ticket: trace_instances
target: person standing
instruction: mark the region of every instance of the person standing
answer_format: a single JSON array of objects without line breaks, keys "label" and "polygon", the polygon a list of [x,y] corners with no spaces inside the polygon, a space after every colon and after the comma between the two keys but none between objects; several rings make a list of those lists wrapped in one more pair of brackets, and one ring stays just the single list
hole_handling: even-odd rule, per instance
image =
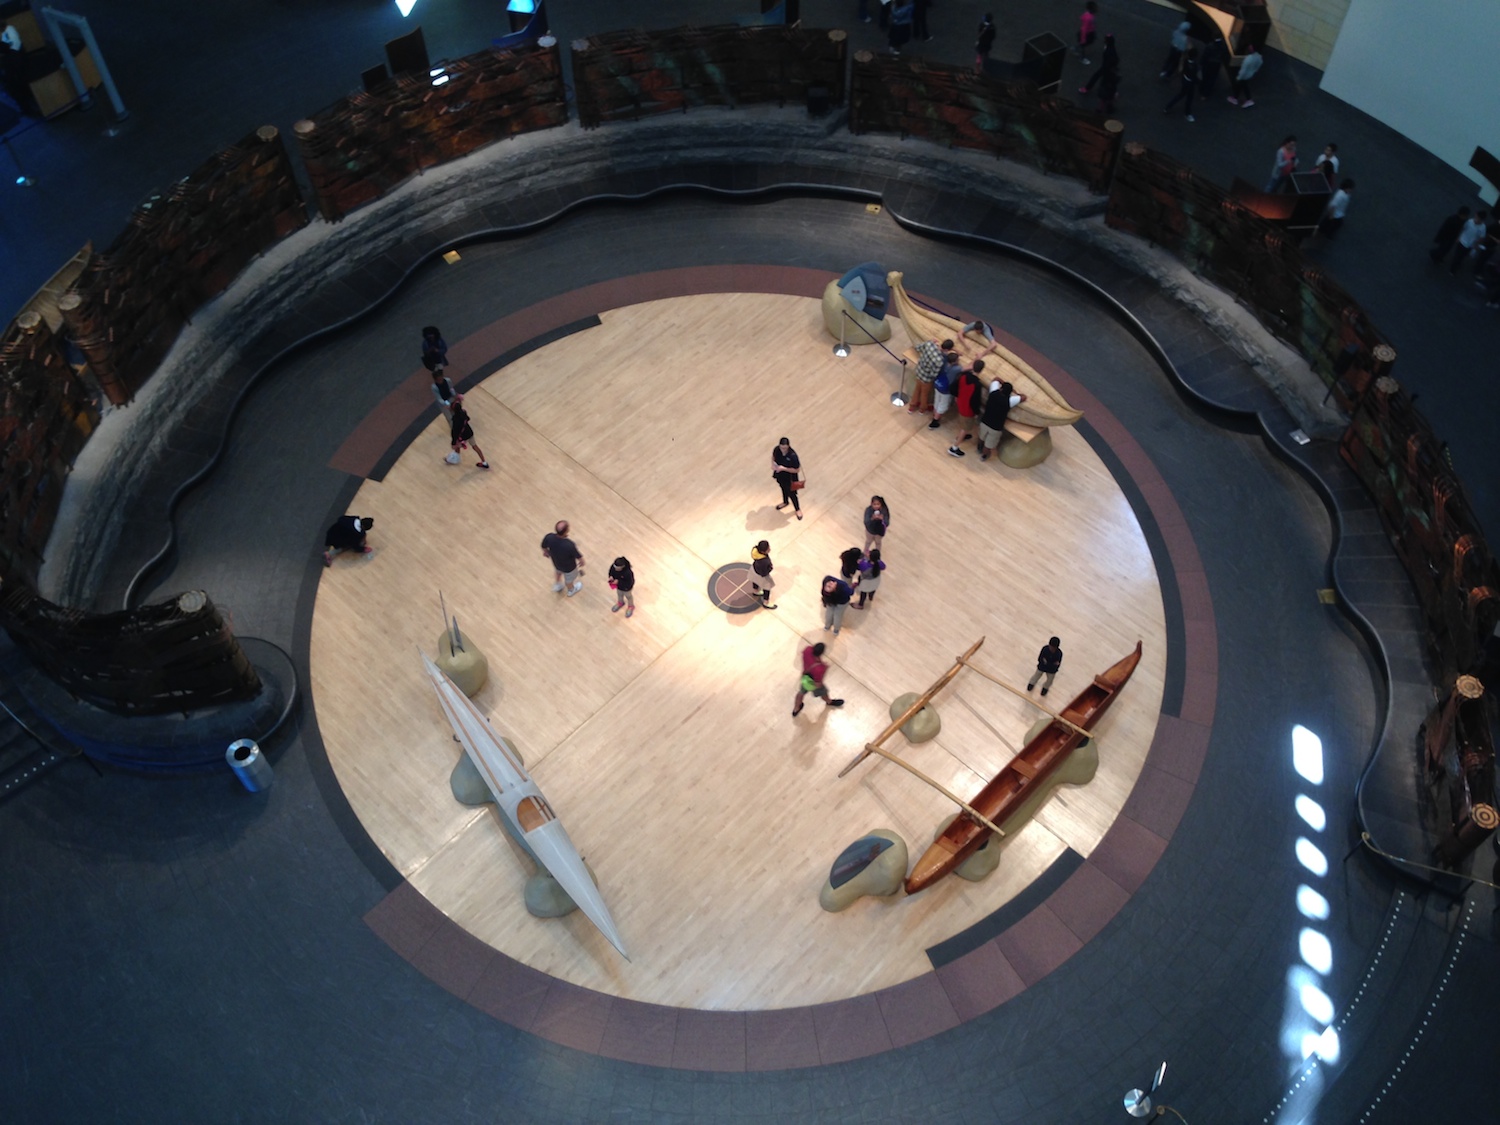
[{"label": "person standing", "polygon": [[886,568],[886,564],[881,560],[881,553],[878,548],[868,552],[868,554],[859,564],[860,577],[857,589],[859,600],[855,608],[862,610],[866,607],[867,603],[872,604],[880,584],[882,573]]},{"label": "person standing", "polygon": [[1063,654],[1060,648],[1060,639],[1054,635],[1040,651],[1037,661],[1037,669],[1028,682],[1026,691],[1030,692],[1045,675],[1045,681],[1040,694],[1045,697],[1048,693],[1062,662]]},{"label": "person standing", "polygon": [[790,504],[794,510],[798,520],[803,519],[798,493],[803,485],[800,478],[801,465],[799,456],[791,446],[788,438],[783,436],[772,451],[773,477],[781,488],[782,502],[776,506],[776,510],[782,511]]},{"label": "person standing", "polygon": [[914,17],[914,0],[893,0],[888,33],[888,53],[899,56],[901,47],[911,40]]},{"label": "person standing", "polygon": [[938,429],[941,425],[942,419],[953,404],[957,380],[963,369],[959,354],[953,350],[945,355],[944,363],[933,383],[934,396],[933,405],[933,417],[928,425],[928,429]]},{"label": "person standing", "polygon": [[1222,36],[1215,36],[1203,52],[1200,63],[1200,78],[1198,90],[1199,95],[1205,99],[1211,96],[1216,85],[1218,73],[1228,59],[1228,50]]},{"label": "person standing", "polygon": [[1080,17],[1076,52],[1081,62],[1085,65],[1091,65],[1091,61],[1087,56],[1088,49],[1096,39],[1096,27],[1098,7],[1094,0],[1088,0]]},{"label": "person standing", "polygon": [[1274,159],[1273,170],[1263,190],[1267,193],[1275,193],[1283,191],[1289,186],[1290,178],[1297,168],[1297,140],[1295,135],[1288,135],[1279,146]]},{"label": "person standing", "polygon": [[1159,80],[1166,81],[1178,73],[1182,58],[1189,46],[1191,26],[1190,21],[1182,21],[1172,33],[1169,50],[1164,59],[1159,76]]},{"label": "person standing", "polygon": [[1252,44],[1247,47],[1248,53],[1241,61],[1238,71],[1234,74],[1230,96],[1226,99],[1230,104],[1249,109],[1255,104],[1251,96],[1250,82],[1258,73],[1264,60],[1257,47]]},{"label": "person standing", "polygon": [[1462,205],[1454,214],[1445,218],[1434,237],[1432,246],[1429,251],[1429,256],[1434,263],[1440,263],[1454,246],[1470,215],[1470,208]]},{"label": "person standing", "polygon": [[912,0],[912,21],[913,37],[917,40],[925,42],[930,41],[932,37],[928,28],[927,16],[930,0]]},{"label": "person standing", "polygon": [[1099,87],[1099,102],[1100,112],[1109,115],[1115,114],[1116,108],[1116,102],[1121,82],[1120,72],[1117,70],[1105,76]]},{"label": "person standing", "polygon": [[1328,182],[1330,189],[1332,189],[1337,180],[1340,163],[1337,153],[1338,145],[1330,141],[1315,160],[1315,170],[1322,172]]},{"label": "person standing", "polygon": [[975,72],[982,75],[986,71],[996,36],[996,30],[991,13],[986,13],[980,23],[976,35],[975,52]]},{"label": "person standing", "polygon": [[1355,185],[1354,180],[1346,178],[1331,198],[1324,211],[1314,235],[1330,239],[1334,238],[1343,223]]},{"label": "person standing", "polygon": [[448,365],[447,354],[448,347],[436,325],[422,328],[422,361],[427,370],[434,372]]},{"label": "person standing", "polygon": [[831,698],[824,682],[828,667],[822,658],[827,647],[821,642],[804,648],[802,655],[803,670],[799,683],[799,689],[796,695],[792,712],[794,718],[802,712],[804,696],[809,692],[821,699],[827,707],[843,707],[845,700]]},{"label": "person standing", "polygon": [[450,415],[450,435],[452,451],[446,459],[451,464],[458,464],[461,459],[461,450],[471,445],[479,458],[477,468],[488,470],[490,466],[485,456],[475,440],[470,418],[463,406],[463,395],[454,395],[449,405]]},{"label": "person standing", "polygon": [[827,574],[823,579],[820,592],[821,600],[824,610],[824,631],[832,631],[835,635],[839,635],[844,614],[851,599],[853,591],[850,585],[841,579]]},{"label": "person standing", "polygon": [[918,360],[915,375],[915,383],[912,401],[908,406],[908,413],[930,413],[932,408],[933,384],[945,361],[945,355],[953,350],[955,345],[953,339],[946,339],[939,344],[936,340],[925,341],[917,347]]},{"label": "person standing", "polygon": [[962,442],[973,438],[977,418],[982,408],[982,397],[980,376],[985,366],[983,359],[973,361],[971,369],[961,373],[956,396],[957,407],[962,431],[960,435],[948,449],[950,456],[961,457],[967,455],[959,447]]},{"label": "person standing", "polygon": [[981,461],[986,461],[998,447],[1003,436],[1004,426],[1010,409],[1024,401],[1026,396],[1015,392],[1011,383],[994,380],[990,386],[979,429]]},{"label": "person standing", "polygon": [[618,612],[622,607],[626,608],[625,618],[633,617],[634,609],[633,589],[636,580],[629,559],[622,556],[617,558],[611,566],[608,573],[608,584],[616,593],[617,600],[611,611]]},{"label": "person standing", "polygon": [[569,524],[565,519],[555,523],[554,531],[545,536],[541,542],[541,550],[544,556],[551,560],[554,570],[553,592],[561,592],[566,588],[568,598],[576,595],[581,589],[584,559],[579,549],[569,536]]},{"label": "person standing", "polygon": [[1185,116],[1187,121],[1192,122],[1196,120],[1192,112],[1194,98],[1199,79],[1199,66],[1196,48],[1189,48],[1182,60],[1179,91],[1164,107],[1163,114],[1169,114],[1172,108],[1179,102],[1185,100]]},{"label": "person standing", "polygon": [[[1079,93],[1086,94],[1092,90],[1096,83],[1102,83],[1107,86],[1109,77],[1113,76],[1118,84],[1120,61],[1113,34],[1106,34],[1104,38],[1104,47],[1099,70],[1095,71],[1084,85],[1079,87]],[[994,343],[992,335],[990,339],[992,350]]]},{"label": "person standing", "polygon": [[322,556],[324,567],[331,567],[333,558],[339,552],[347,550],[355,550],[366,556],[372,555],[375,549],[367,544],[367,534],[374,522],[373,518],[347,515],[338,518],[328,530],[325,537],[325,549]]},{"label": "person standing", "polygon": [[453,404],[454,399],[458,397],[456,390],[451,382],[439,367],[433,370],[432,374],[433,380],[432,388],[434,396],[440,408],[444,411],[450,411]]},{"label": "person standing", "polygon": [[866,535],[864,546],[864,552],[881,547],[890,522],[890,513],[883,496],[873,494],[863,516],[863,523]]},{"label": "person standing", "polygon": [[767,540],[760,540],[752,550],[752,593],[760,600],[761,608],[773,610],[778,607],[769,600],[775,583],[772,576],[773,565],[770,556],[770,546]]},{"label": "person standing", "polygon": [[1464,223],[1458,235],[1450,267],[1450,273],[1456,275],[1460,264],[1466,258],[1476,253],[1477,245],[1486,232],[1488,213],[1481,209]]}]

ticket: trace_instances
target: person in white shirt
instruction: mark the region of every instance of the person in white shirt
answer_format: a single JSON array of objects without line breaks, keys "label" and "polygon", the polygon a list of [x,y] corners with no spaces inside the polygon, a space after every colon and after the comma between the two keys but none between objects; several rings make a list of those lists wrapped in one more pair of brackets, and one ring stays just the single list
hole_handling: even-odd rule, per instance
[{"label": "person in white shirt", "polygon": [[1315,161],[1315,170],[1322,171],[1331,188],[1337,180],[1340,164],[1337,154],[1337,144],[1330,142]]},{"label": "person in white shirt", "polygon": [[1466,258],[1472,256],[1479,241],[1485,232],[1488,220],[1488,213],[1484,210],[1480,210],[1466,221],[1460,232],[1453,252],[1450,273],[1456,274],[1460,263]]},{"label": "person in white shirt", "polygon": [[1255,46],[1251,44],[1248,48],[1248,54],[1243,58],[1235,75],[1230,96],[1226,100],[1231,104],[1246,108],[1254,107],[1249,84],[1251,79],[1257,74],[1263,63],[1263,57]]},{"label": "person in white shirt", "polygon": [[1343,223],[1355,185],[1353,179],[1345,179],[1329,201],[1317,228],[1315,234],[1330,239],[1334,237]]}]

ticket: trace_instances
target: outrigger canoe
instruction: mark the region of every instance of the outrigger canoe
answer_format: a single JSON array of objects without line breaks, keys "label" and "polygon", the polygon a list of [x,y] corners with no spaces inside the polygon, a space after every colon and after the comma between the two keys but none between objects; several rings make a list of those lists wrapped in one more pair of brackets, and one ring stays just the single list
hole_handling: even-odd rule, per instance
[{"label": "outrigger canoe", "polygon": [[[1020,753],[970,801],[974,809],[1004,830],[1006,820],[1028,799],[1086,737],[1076,727],[1054,720],[1024,746]],[[962,811],[953,822],[919,858],[904,886],[908,894],[915,894],[956,869],[994,833]],[[1139,641],[1133,651],[1097,677],[1059,714],[1084,732],[1092,729],[1133,674],[1142,656],[1142,647]]]},{"label": "outrigger canoe", "polygon": [[[1027,400],[1010,410],[1009,419],[1024,425],[1042,428],[1071,425],[1083,417],[1082,412],[1072,407],[1044,376],[1022,358],[1002,346],[984,356],[986,364],[983,378],[1009,381],[1017,392],[1027,395]],[[972,361],[988,348],[988,342],[962,332],[963,322],[916,304],[905,291],[902,272],[892,270],[887,276],[894,312],[900,319],[913,348],[928,340],[954,339],[957,353],[966,361]]]},{"label": "outrigger canoe", "polygon": [[501,813],[511,822],[536,858],[623,957],[629,958],[618,930],[574,843],[518,757],[494,731],[473,703],[424,652],[424,664],[452,729],[489,789]]}]

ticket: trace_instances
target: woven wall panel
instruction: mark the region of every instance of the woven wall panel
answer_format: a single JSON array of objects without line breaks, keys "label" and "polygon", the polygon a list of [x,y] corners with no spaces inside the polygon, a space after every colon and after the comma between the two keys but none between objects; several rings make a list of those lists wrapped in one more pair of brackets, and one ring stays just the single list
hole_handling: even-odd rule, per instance
[{"label": "woven wall panel", "polygon": [[1106,217],[1109,225],[1167,248],[1205,278],[1226,289],[1246,304],[1265,327],[1298,351],[1327,386],[1342,376],[1341,396],[1360,391],[1382,369],[1374,355],[1385,342],[1349,294],[1303,257],[1294,240],[1284,231],[1230,199],[1228,192],[1175,160],[1135,144],[1125,145],[1115,171]]},{"label": "woven wall panel", "polygon": [[260,679],[217,607],[201,592],[188,593],[166,601],[123,612],[96,614],[62,608],[40,597],[27,583],[8,580],[0,591],[0,624],[33,660],[74,696],[112,712],[128,715],[166,714],[252,698],[260,691]]},{"label": "woven wall panel", "polygon": [[560,55],[555,40],[545,46],[533,42],[511,50],[489,49],[443,65],[442,85],[425,75],[401,75],[376,92],[357,92],[296,125],[296,138],[321,216],[333,222],[394,189],[421,170],[452,161],[506,137],[564,124],[568,118]]},{"label": "woven wall panel", "polygon": [[91,371],[111,403],[126,404],[151,375],[193,313],[228,286],[250,260],[307,222],[307,212],[278,131],[265,127],[219,153],[169,189],[150,198],[135,211],[126,229],[105,252],[95,255],[60,305],[71,336],[87,357]]},{"label": "woven wall panel", "polygon": [[54,523],[69,468],[99,420],[99,411],[84,383],[69,365],[61,344],[41,317],[34,313],[13,323],[0,343],[0,573],[34,579],[43,560],[43,552]]},{"label": "woven wall panel", "polygon": [[1046,172],[1082,180],[1097,194],[1107,192],[1121,136],[1105,127],[1105,119],[1057,97],[1043,95],[1030,83],[1001,81],[978,75],[966,68],[905,61],[861,52],[855,56],[850,99],[850,127],[852,132],[895,132],[905,136],[918,136],[947,146],[977,149],[1026,164]]},{"label": "woven wall panel", "polygon": [[779,26],[747,27],[733,26],[613,32],[574,41],[572,45],[573,75],[580,122],[584,127],[710,105],[803,104],[811,87],[827,89],[832,105],[842,104],[846,49],[845,32]]}]

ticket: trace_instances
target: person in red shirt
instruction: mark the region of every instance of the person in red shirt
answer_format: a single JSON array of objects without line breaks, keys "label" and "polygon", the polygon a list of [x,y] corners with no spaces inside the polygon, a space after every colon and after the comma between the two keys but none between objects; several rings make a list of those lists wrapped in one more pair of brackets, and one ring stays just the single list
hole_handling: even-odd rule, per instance
[{"label": "person in red shirt", "polygon": [[809,692],[822,699],[827,707],[839,707],[844,706],[845,700],[830,698],[824,680],[827,670],[827,666],[822,659],[826,646],[820,642],[804,649],[802,655],[803,670],[792,713],[794,718],[802,712],[804,696]]},{"label": "person in red shirt", "polygon": [[956,398],[962,433],[947,450],[951,456],[962,457],[966,455],[959,447],[962,442],[973,439],[977,418],[982,408],[982,396],[979,377],[982,373],[985,365],[983,359],[975,359],[970,370],[963,371],[959,377]]}]

